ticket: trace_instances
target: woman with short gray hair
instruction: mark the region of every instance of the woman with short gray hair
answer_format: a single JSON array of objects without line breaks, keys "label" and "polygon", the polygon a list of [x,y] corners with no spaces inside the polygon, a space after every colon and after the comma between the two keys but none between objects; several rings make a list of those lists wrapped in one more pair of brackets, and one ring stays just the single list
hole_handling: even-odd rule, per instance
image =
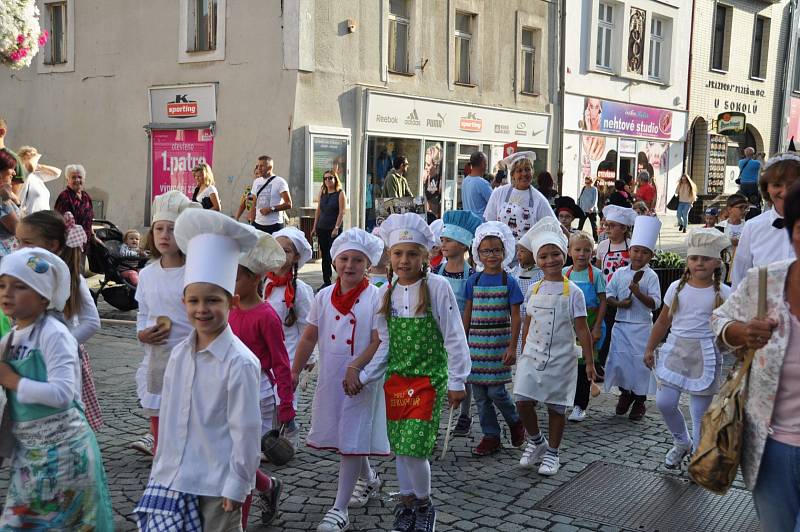
[{"label": "woman with short gray hair", "polygon": [[59,194],[55,203],[54,209],[63,215],[68,212],[72,213],[76,224],[83,227],[89,240],[92,240],[93,231],[92,226],[94,215],[91,196],[84,190],[84,183],[86,175],[86,170],[81,164],[70,164],[65,167],[64,174],[66,178],[66,188]]}]

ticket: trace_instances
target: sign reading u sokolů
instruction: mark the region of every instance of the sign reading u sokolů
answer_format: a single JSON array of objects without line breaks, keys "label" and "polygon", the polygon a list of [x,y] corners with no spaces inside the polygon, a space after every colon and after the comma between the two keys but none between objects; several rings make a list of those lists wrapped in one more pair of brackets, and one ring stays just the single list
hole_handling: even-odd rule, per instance
[{"label": "sign reading u sokol\u016f", "polygon": [[746,116],[744,113],[736,112],[727,112],[718,114],[717,125],[717,133],[725,135],[732,135],[742,133],[746,127]]}]

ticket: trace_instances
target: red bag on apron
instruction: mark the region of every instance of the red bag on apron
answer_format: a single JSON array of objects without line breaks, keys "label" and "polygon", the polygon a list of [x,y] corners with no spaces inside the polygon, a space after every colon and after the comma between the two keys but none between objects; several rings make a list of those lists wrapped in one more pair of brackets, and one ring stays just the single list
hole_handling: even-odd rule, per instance
[{"label": "red bag on apron", "polygon": [[416,419],[424,421],[431,421],[436,397],[436,393],[428,376],[406,377],[394,374],[384,383],[385,400],[388,420],[395,421],[410,419]]}]

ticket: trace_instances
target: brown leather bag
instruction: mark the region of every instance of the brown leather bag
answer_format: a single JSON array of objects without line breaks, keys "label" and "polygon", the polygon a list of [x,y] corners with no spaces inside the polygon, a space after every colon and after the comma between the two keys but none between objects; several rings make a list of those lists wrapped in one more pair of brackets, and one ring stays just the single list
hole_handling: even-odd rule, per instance
[{"label": "brown leather bag", "polygon": [[[744,416],[750,366],[754,357],[754,351],[748,350],[741,361],[731,372],[703,418],[701,428],[701,439],[688,468],[692,480],[704,488],[718,494],[725,494],[733,483],[740,463],[743,440]],[[759,276],[757,317],[762,320],[766,314],[766,296],[767,268],[760,268]]]}]

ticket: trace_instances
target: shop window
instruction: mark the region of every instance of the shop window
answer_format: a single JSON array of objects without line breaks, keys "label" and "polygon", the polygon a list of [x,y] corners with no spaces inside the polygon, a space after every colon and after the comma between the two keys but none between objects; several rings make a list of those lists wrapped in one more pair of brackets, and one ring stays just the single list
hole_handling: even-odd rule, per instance
[{"label": "shop window", "polygon": [[640,75],[643,73],[644,52],[644,42],[646,27],[646,12],[640,8],[630,7],[627,68],[629,72]]},{"label": "shop window", "polygon": [[793,78],[793,91],[800,92],[800,39],[796,42],[795,55],[795,60]]},{"label": "shop window", "polygon": [[410,17],[410,6],[408,0],[390,0],[389,5],[389,20],[388,67],[389,71],[399,73],[410,73],[409,66],[409,41]]},{"label": "shop window", "polygon": [[45,5],[46,13],[45,22],[47,30],[49,34],[49,38],[44,50],[44,64],[49,65],[53,65],[62,64],[67,62],[66,51],[67,29],[67,6],[66,2],[54,2]]},{"label": "shop window", "polygon": [[536,94],[537,92],[535,81],[536,55],[536,39],[537,31],[531,28],[523,28],[521,34],[521,63],[522,83],[521,92],[528,94]]},{"label": "shop window", "polygon": [[462,84],[472,84],[471,69],[471,61],[473,30],[475,15],[462,12],[456,12],[455,19],[455,52],[456,82]]},{"label": "shop window", "polygon": [[729,66],[730,40],[732,12],[732,7],[721,4],[717,4],[715,12],[713,31],[713,37],[711,63],[712,70],[727,71]]},{"label": "shop window", "polygon": [[226,0],[180,0],[180,26],[182,30],[179,36],[179,62],[184,63],[193,62],[225,60],[225,28]]},{"label": "shop window", "polygon": [[665,59],[664,55],[665,47],[665,21],[659,18],[654,17],[651,21],[650,36],[650,47],[648,69],[648,76],[652,79],[659,80],[663,79],[663,64]]},{"label": "shop window", "polygon": [[596,58],[595,63],[597,67],[608,70],[612,68],[611,62],[614,28],[614,5],[606,2],[599,2],[598,12],[597,27]]},{"label": "shop window", "polygon": [[750,75],[752,78],[765,79],[768,55],[769,43],[770,23],[769,19],[761,16],[756,16],[755,21],[751,54],[751,62]]}]

